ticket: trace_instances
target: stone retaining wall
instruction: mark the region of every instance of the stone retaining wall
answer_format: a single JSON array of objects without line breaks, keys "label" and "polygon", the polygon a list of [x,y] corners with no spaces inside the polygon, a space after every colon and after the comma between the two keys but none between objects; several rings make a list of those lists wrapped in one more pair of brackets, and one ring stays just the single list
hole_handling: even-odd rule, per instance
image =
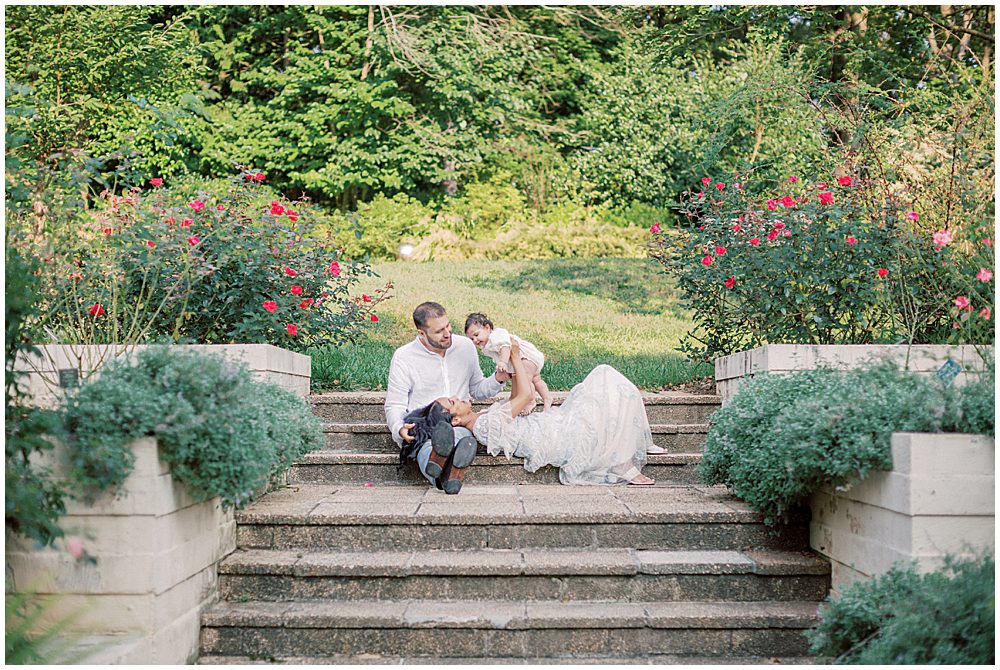
[{"label": "stone retaining wall", "polygon": [[109,360],[122,355],[127,355],[150,346],[169,346],[221,355],[228,359],[245,363],[255,379],[275,384],[304,397],[310,393],[311,361],[309,356],[266,344],[200,345],[56,345],[39,346],[40,355],[31,356],[23,355],[18,359],[16,370],[26,373],[19,381],[35,405],[54,406],[66,391],[60,385],[60,370],[76,371],[79,380],[85,380]]},{"label": "stone retaining wall", "polygon": [[977,375],[986,368],[980,351],[992,358],[993,348],[968,345],[834,345],[804,345],[771,344],[715,359],[715,381],[724,406],[736,392],[742,380],[759,373],[783,373],[826,366],[844,369],[855,368],[862,364],[887,357],[908,369],[927,374],[936,373],[949,358],[959,365],[962,370],[954,381],[960,385],[971,375]]},{"label": "stone retaining wall", "polygon": [[992,437],[978,435],[897,433],[892,436],[893,469],[889,472],[876,472],[845,490],[824,489],[811,497],[810,547],[830,559],[832,570],[832,588],[836,592],[856,580],[864,579],[886,572],[893,563],[916,561],[920,571],[939,569],[946,554],[961,556],[995,549],[995,443]]},{"label": "stone retaining wall", "polygon": [[[156,440],[144,438],[131,445],[137,461],[118,498],[105,495],[91,504],[72,501],[60,523],[67,537],[54,548],[37,549],[30,542],[8,535],[6,546],[7,589],[36,593],[47,603],[44,627],[75,611],[80,615],[69,630],[69,638],[77,642],[76,652],[88,647],[94,654],[81,660],[89,663],[188,664],[197,659],[201,611],[217,599],[217,562],[235,549],[235,524],[233,511],[223,511],[219,498],[198,504],[169,473],[168,465],[159,458]],[[78,540],[97,564],[74,559],[66,549],[66,540]]]}]

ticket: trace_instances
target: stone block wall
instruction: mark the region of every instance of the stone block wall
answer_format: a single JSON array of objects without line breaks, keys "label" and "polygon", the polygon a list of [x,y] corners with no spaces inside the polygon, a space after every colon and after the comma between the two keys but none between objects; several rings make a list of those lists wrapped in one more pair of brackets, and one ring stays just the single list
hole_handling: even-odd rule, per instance
[{"label": "stone block wall", "polygon": [[824,489],[811,497],[810,547],[830,559],[832,568],[832,587],[835,593],[855,580],[868,578],[885,572],[895,563],[916,561],[920,571],[938,570],[946,555],[965,556],[995,547],[995,443],[992,437],[978,435],[897,433],[892,436],[893,470],[888,472],[876,472],[845,490]]},{"label": "stone block wall", "polygon": [[37,549],[30,542],[8,536],[6,547],[7,589],[15,592],[34,592],[47,603],[43,628],[73,612],[79,613],[69,632],[96,653],[83,661],[95,663],[186,664],[197,659],[201,611],[217,599],[216,563],[235,549],[235,523],[232,511],[224,511],[218,498],[198,503],[170,476],[167,464],[159,459],[156,441],[148,438],[133,442],[136,464],[117,499],[106,494],[91,504],[73,501],[60,523],[68,539],[78,539],[97,564],[74,559],[60,542],[56,548]]},{"label": "stone block wall", "polygon": [[993,348],[968,345],[820,345],[771,344],[715,359],[715,381],[724,406],[737,391],[742,380],[760,373],[784,373],[827,366],[843,369],[850,369],[878,359],[889,358],[908,369],[927,374],[935,374],[949,358],[959,365],[962,370],[954,381],[959,385],[972,376],[980,374],[985,368],[982,353],[992,358]]},{"label": "stone block wall", "polygon": [[26,373],[20,382],[34,404],[54,407],[66,392],[59,384],[59,370],[75,370],[81,381],[96,373],[104,363],[119,356],[128,355],[150,346],[167,346],[194,350],[223,356],[228,359],[245,363],[255,379],[275,384],[304,397],[310,393],[311,361],[309,356],[266,344],[236,344],[232,345],[46,345],[38,347],[41,353],[35,356],[21,355],[15,369]]}]

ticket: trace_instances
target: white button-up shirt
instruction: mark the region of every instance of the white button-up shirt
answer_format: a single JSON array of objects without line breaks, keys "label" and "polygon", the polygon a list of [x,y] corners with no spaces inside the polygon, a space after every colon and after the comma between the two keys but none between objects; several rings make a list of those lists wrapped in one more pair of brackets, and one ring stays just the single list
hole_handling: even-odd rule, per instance
[{"label": "white button-up shirt", "polygon": [[390,366],[385,405],[386,421],[395,442],[402,448],[403,443],[399,433],[404,423],[403,418],[410,411],[429,404],[438,398],[456,396],[462,399],[485,399],[497,395],[504,386],[493,377],[485,378],[481,370],[475,346],[469,338],[454,333],[450,346],[443,357],[427,349],[418,338],[396,350]]}]

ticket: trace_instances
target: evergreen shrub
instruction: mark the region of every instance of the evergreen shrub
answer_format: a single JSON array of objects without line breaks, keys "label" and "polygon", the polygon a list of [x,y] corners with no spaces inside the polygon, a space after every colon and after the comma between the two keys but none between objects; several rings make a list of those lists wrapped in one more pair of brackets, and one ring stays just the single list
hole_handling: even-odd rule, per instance
[{"label": "evergreen shrub", "polygon": [[286,469],[302,454],[320,447],[324,441],[320,425],[303,400],[277,386],[253,381],[247,369],[216,356],[155,346],[138,352],[134,361],[118,359],[107,364],[98,376],[82,386],[67,406],[72,474],[89,495],[118,488],[131,472],[135,459],[128,445],[136,439],[149,435],[157,439],[161,457],[169,464],[172,475],[187,485],[198,500],[219,496],[225,505],[240,507],[249,502],[254,492],[269,483],[271,478]]},{"label": "evergreen shrub", "polygon": [[892,469],[890,439],[893,432],[949,432],[995,434],[994,384],[992,368],[963,387],[947,386],[938,379],[899,369],[885,362],[847,371],[822,368],[779,375],[762,374],[745,381],[728,404],[713,415],[699,473],[704,484],[725,484],[733,493],[764,514],[767,525],[774,525],[801,501],[825,485],[840,486],[867,476],[871,471]]},{"label": "evergreen shrub", "polygon": [[835,664],[888,665],[993,665],[995,660],[995,563],[992,554],[974,559],[947,559],[943,570],[922,574],[908,566],[894,566],[890,571],[871,580],[854,583],[838,597],[822,606],[820,626],[809,632],[812,653],[833,659]]}]

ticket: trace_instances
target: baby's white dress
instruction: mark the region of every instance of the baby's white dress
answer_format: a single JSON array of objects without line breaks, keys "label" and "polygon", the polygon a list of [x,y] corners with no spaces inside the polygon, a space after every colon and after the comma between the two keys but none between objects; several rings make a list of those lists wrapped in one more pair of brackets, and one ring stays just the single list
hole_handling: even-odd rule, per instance
[{"label": "baby's white dress", "polygon": [[646,462],[647,448],[654,444],[640,391],[618,371],[607,365],[599,365],[579,384],[572,389],[564,402],[543,413],[512,417],[510,401],[495,403],[487,412],[480,415],[473,427],[473,433],[491,455],[503,454],[523,458],[526,471],[533,472],[546,465],[558,466],[560,481],[564,484],[594,485],[627,483],[637,476]]},{"label": "baby's white dress", "polygon": [[521,349],[521,357],[530,361],[541,371],[544,364],[544,355],[532,344],[522,338],[512,335],[506,330],[502,328],[494,328],[487,342],[483,348],[483,353],[496,363],[500,363],[500,352],[503,347],[510,347],[512,339],[519,342]]}]

